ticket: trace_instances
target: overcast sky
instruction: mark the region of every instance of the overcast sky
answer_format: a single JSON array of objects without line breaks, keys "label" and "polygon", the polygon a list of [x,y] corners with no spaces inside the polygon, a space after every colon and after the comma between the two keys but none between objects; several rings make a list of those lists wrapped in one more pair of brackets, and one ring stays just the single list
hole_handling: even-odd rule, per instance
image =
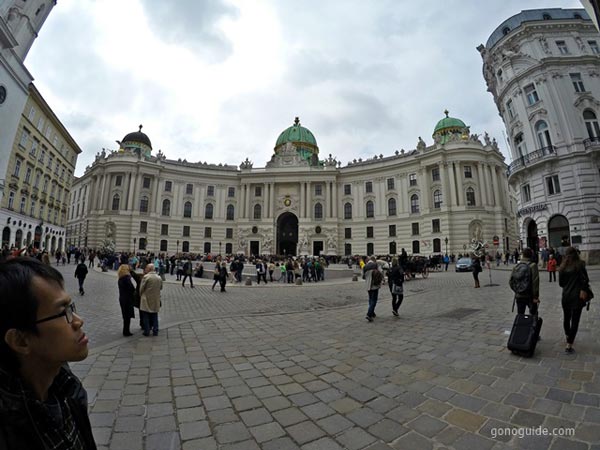
[{"label": "overcast sky", "polygon": [[480,135],[485,131],[497,139],[509,163],[504,127],[481,74],[482,62],[476,49],[502,21],[524,9],[552,7],[581,8],[580,1],[464,0],[425,1],[389,0],[58,0],[26,61],[39,90],[82,149],[75,174],[80,176],[101,148],[117,149],[116,141],[143,124],[156,153],[160,148],[168,158],[238,165],[248,156],[260,168],[270,159],[278,134],[293,123],[295,115],[315,135],[322,160],[330,153],[345,165],[353,159],[415,148],[419,135],[430,145],[433,128],[446,108]]}]

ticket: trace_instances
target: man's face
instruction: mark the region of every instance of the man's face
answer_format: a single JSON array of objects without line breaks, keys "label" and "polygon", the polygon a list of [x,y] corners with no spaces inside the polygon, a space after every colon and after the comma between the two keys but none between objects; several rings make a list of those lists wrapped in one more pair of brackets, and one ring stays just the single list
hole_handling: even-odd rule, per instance
[{"label": "man's face", "polygon": [[[71,323],[67,323],[67,318],[63,316],[37,324],[38,335],[30,335],[31,352],[27,357],[36,359],[44,365],[61,365],[65,362],[80,361],[86,358],[88,354],[88,339],[82,329],[84,321],[74,312]],[[39,302],[37,314],[37,321],[64,312],[66,307],[72,302],[71,298],[57,282],[44,280],[40,277],[34,277],[32,285]]]}]

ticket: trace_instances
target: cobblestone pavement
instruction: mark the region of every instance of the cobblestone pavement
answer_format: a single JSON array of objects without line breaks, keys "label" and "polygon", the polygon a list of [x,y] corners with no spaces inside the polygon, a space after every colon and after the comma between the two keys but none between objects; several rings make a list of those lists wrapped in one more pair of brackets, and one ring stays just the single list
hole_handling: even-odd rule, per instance
[{"label": "cobblestone pavement", "polygon": [[[89,335],[104,345],[93,348],[89,358],[73,366],[89,391],[93,430],[101,449],[295,449],[310,450],[347,449],[499,449],[503,448],[600,449],[600,314],[596,304],[583,315],[574,355],[564,355],[559,287],[542,276],[541,314],[544,318],[543,336],[533,359],[519,358],[506,350],[506,342],[513,318],[507,271],[493,271],[495,286],[473,289],[471,274],[437,273],[405,284],[406,296],[398,319],[391,315],[389,291],[382,291],[374,323],[365,322],[366,296],[362,282],[328,283],[298,287],[284,286],[251,287],[233,286],[225,293],[213,292],[206,284],[192,289],[169,284],[165,286],[160,334],[156,337],[121,339],[115,275],[91,273],[87,293],[79,302]],[[590,271],[594,290],[600,292],[600,271]],[[520,438],[517,434],[548,433]],[[76,293],[74,278],[67,287]],[[558,436],[571,430],[572,436]]]}]

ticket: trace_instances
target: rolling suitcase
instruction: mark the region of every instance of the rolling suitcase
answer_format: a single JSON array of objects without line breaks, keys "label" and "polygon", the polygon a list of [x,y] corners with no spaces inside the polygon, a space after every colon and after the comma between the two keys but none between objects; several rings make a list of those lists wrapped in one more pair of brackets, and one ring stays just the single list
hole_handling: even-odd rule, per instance
[{"label": "rolling suitcase", "polygon": [[507,346],[513,353],[521,356],[532,357],[535,351],[543,321],[539,316],[524,314],[517,314],[509,338]]}]

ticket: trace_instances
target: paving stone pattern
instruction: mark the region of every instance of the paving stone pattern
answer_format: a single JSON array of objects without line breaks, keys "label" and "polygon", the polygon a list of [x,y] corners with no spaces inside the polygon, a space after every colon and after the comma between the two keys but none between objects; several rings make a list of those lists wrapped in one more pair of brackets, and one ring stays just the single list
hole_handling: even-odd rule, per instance
[{"label": "paving stone pattern", "polygon": [[[91,274],[90,283],[98,292],[79,300],[87,303],[86,326],[108,344],[93,350],[87,360],[72,366],[89,391],[91,421],[100,449],[371,449],[407,449],[598,448],[600,435],[600,347],[598,343],[600,315],[596,307],[584,313],[574,355],[564,355],[559,287],[542,280],[541,311],[545,321],[535,358],[523,359],[506,351],[507,332],[513,323],[511,291],[507,288],[508,272],[496,271],[493,279],[499,286],[473,290],[470,274],[441,273],[405,284],[407,295],[398,318],[392,317],[389,292],[382,291],[374,323],[365,321],[366,295],[362,282],[311,286],[251,288],[233,287],[224,295],[202,285],[194,289],[166,286],[161,330],[158,337],[117,339],[121,319],[110,305],[117,304],[115,280],[103,274]],[[526,427],[575,428],[575,436],[492,436],[496,429],[517,429]],[[462,318],[440,317],[460,308],[477,310]],[[329,301],[347,297],[343,308],[324,307]],[[598,292],[600,272],[590,271],[594,289]]]}]

